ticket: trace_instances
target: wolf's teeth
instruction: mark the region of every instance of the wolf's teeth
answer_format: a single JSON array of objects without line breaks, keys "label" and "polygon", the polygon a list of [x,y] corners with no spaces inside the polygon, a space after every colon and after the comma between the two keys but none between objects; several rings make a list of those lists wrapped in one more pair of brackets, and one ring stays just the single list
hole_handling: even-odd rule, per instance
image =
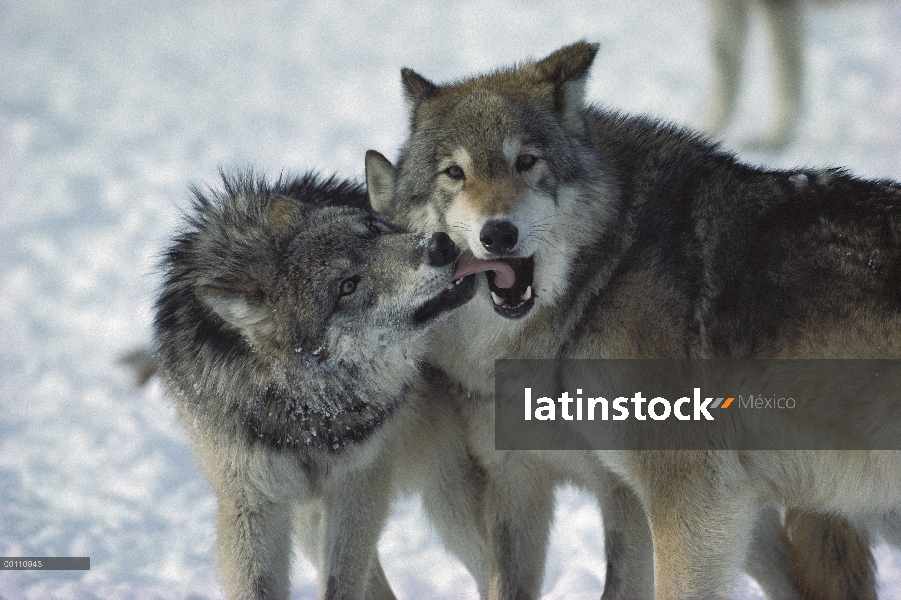
[{"label": "wolf's teeth", "polygon": [[491,295],[492,299],[495,305],[499,306],[503,306],[505,302],[504,299],[499,296],[494,292],[492,290]]},{"label": "wolf's teeth", "polygon": [[528,301],[532,296],[532,285],[528,286],[524,294],[522,295],[521,300],[524,301]]},{"label": "wolf's teeth", "polygon": [[452,281],[446,286],[446,290],[451,290],[456,286],[456,282]]}]

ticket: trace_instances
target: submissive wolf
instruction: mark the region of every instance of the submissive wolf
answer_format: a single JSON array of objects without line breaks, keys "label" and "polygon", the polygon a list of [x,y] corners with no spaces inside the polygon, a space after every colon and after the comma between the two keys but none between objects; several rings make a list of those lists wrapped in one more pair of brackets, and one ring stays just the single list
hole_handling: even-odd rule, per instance
[{"label": "submissive wolf", "polygon": [[[452,531],[453,506],[480,503],[481,509],[468,515],[470,529],[481,531],[485,544],[456,548],[467,564],[488,564],[474,572],[485,595],[504,598],[538,598],[556,483],[569,480],[595,491],[602,507],[608,568],[604,598],[727,598],[737,569],[744,567],[772,598],[866,598],[876,596],[867,534],[849,525],[840,506],[786,504],[809,512],[792,513],[792,541],[786,535],[772,506],[774,495],[748,490],[747,511],[728,511],[714,488],[681,483],[715,480],[718,457],[706,462],[681,452],[637,453],[502,452],[494,449],[493,364],[497,358],[704,358],[901,357],[901,186],[890,181],[863,181],[839,169],[780,171],[751,167],[694,133],[659,122],[586,105],[583,88],[598,46],[580,41],[539,60],[441,86],[406,68],[402,72],[411,128],[395,168],[374,150],[367,154],[367,183],[373,208],[413,231],[443,230],[472,254],[471,265],[483,260],[506,262],[515,273],[513,285],[498,286],[494,271],[480,277],[476,298],[437,326],[426,372],[436,389],[456,389],[469,450],[484,470],[478,485],[447,486],[448,507],[432,510],[441,531]],[[866,480],[901,466],[898,456],[844,463],[812,453],[806,466],[817,473],[816,484],[841,499],[855,492],[837,485],[837,473],[851,465]],[[750,470],[726,471],[740,483],[770,481],[777,488],[781,457],[775,454]],[[722,528],[709,528],[701,519],[679,527],[676,510],[720,509],[735,518]],[[901,489],[889,477],[878,483],[889,497]],[[862,502],[875,512],[889,505]],[[742,462],[726,451],[723,461]]]},{"label": "submissive wolf", "polygon": [[319,570],[323,598],[394,598],[376,557],[376,543],[389,508],[396,454],[414,455],[424,451],[416,432],[434,439],[418,411],[402,402],[426,349],[428,328],[446,313],[473,298],[474,277],[454,278],[457,249],[446,234],[404,234],[383,218],[361,208],[367,201],[359,186],[311,175],[270,184],[252,175],[224,177],[221,190],[195,191],[193,208],[164,258],[164,281],[155,308],[155,344],[161,373],[218,500],[216,548],[229,598],[288,598],[293,533]]}]

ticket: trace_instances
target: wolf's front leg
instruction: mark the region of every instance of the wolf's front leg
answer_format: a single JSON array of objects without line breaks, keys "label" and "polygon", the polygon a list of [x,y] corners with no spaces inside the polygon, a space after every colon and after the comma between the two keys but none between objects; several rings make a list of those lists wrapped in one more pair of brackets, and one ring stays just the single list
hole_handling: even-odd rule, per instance
[{"label": "wolf's front leg", "polygon": [[543,576],[551,523],[553,516],[555,483],[546,471],[532,461],[533,454],[525,452],[506,453],[506,460],[490,469],[485,496],[485,511],[486,525],[493,556],[492,572],[489,584],[489,597],[493,600],[526,600],[539,598]]},{"label": "wolf's front leg", "polygon": [[287,600],[290,594],[289,573],[292,554],[290,510],[288,503],[277,503],[256,499],[250,499],[244,490],[236,490],[233,494],[220,492],[217,522],[217,550],[227,595],[232,600]]},{"label": "wolf's front leg", "polygon": [[374,600],[393,600],[395,597],[388,584],[377,557],[377,543],[389,513],[391,498],[391,469],[380,467],[378,462],[369,468],[335,475],[323,493],[323,567],[321,573],[322,597],[328,600],[366,598]]},{"label": "wolf's front leg", "polygon": [[608,471],[601,482],[597,493],[603,519],[605,552],[607,564],[604,590],[602,600],[646,600],[654,596],[654,569],[652,540],[645,512],[637,495],[616,476]]},{"label": "wolf's front leg", "polygon": [[654,548],[655,599],[660,600],[726,600],[730,598],[739,570],[743,567],[759,509],[756,496],[750,487],[735,453],[724,451],[660,451],[656,452],[636,452],[640,456],[631,462],[636,490],[646,507]]},{"label": "wolf's front leg", "polygon": [[485,495],[488,478],[486,469],[469,453],[459,436],[455,439],[439,439],[442,451],[434,456],[428,468],[423,469],[417,481],[418,486],[421,490],[423,505],[430,520],[447,548],[460,559],[475,581],[481,600],[487,600],[491,571],[492,555],[484,521]]}]

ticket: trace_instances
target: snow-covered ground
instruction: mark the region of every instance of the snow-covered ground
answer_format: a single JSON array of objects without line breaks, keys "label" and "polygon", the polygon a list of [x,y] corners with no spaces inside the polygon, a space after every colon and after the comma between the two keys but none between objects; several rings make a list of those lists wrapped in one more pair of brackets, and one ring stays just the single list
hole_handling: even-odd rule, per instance
[{"label": "snow-covered ground", "polygon": [[[0,0],[0,556],[91,556],[88,572],[0,572],[0,598],[221,598],[213,550],[214,498],[195,464],[158,383],[137,391],[116,358],[148,341],[156,259],[187,203],[189,182],[214,182],[218,166],[254,167],[273,174],[313,168],[359,178],[368,147],[395,156],[407,128],[399,83],[399,67],[410,66],[438,82],[545,53],[580,38],[602,42],[588,91],[589,99],[631,112],[645,112],[687,124],[700,123],[707,100],[710,60],[702,0],[578,0],[552,5],[535,1],[350,3],[244,2]],[[743,155],[751,161],[777,165],[847,165],[861,175],[901,179],[901,2],[875,1],[812,11],[807,18],[809,76],[804,118],[796,142],[780,155]],[[397,594],[404,598],[472,598],[476,589],[462,567],[444,551],[414,498],[398,503],[381,543],[383,562]],[[605,577],[599,517],[591,499],[577,490],[561,490],[544,588],[546,598],[598,598]],[[734,148],[757,130],[768,109],[764,31],[754,29],[741,117],[726,140]],[[901,553],[877,546],[882,598],[901,599]],[[298,560],[294,570],[294,597],[314,597],[316,581],[308,565]],[[755,585],[743,579],[735,597],[760,598]]]}]

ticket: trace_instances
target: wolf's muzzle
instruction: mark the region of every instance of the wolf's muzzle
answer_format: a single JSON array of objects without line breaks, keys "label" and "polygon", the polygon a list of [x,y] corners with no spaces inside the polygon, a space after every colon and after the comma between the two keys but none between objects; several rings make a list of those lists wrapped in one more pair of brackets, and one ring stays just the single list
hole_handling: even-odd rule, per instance
[{"label": "wolf's muzzle", "polygon": [[455,261],[458,251],[456,246],[449,236],[443,232],[437,232],[432,234],[427,243],[428,260],[430,266],[442,267],[447,265]]}]

